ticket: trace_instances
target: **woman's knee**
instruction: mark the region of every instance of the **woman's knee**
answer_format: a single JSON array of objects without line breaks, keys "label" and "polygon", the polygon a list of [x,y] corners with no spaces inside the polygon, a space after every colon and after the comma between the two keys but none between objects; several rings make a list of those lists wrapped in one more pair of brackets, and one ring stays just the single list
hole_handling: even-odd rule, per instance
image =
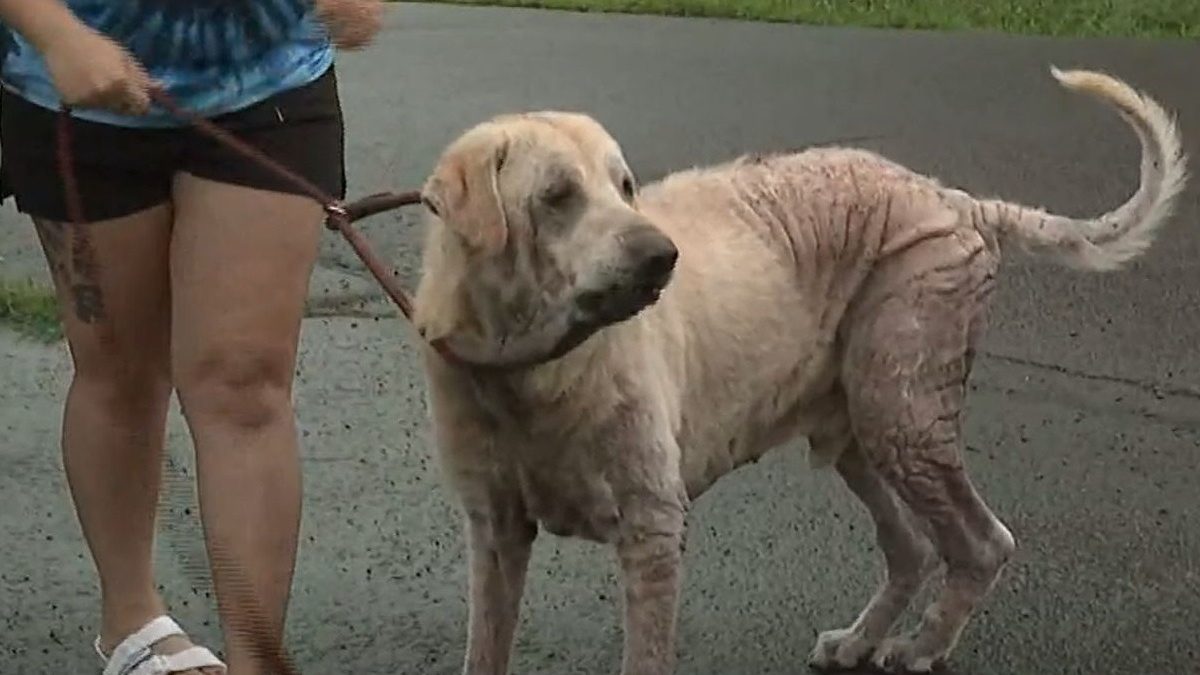
[{"label": "woman's knee", "polygon": [[105,417],[115,423],[133,423],[140,422],[150,415],[157,416],[166,412],[172,390],[169,374],[165,368],[160,370],[140,364],[123,369],[111,367],[76,370],[72,382],[72,395],[75,401],[85,400],[89,406],[102,410]]},{"label": "woman's knee", "polygon": [[195,356],[176,359],[175,385],[184,415],[193,423],[216,424],[252,429],[269,426],[291,415],[291,399],[295,354],[287,345],[245,344],[233,343],[214,345],[198,350]]},{"label": "woman's knee", "polygon": [[[149,337],[154,329],[145,325],[140,339],[127,339],[129,331],[82,330],[69,324],[66,331],[73,362],[72,395],[75,400],[85,399],[91,406],[100,408],[109,419],[137,421],[149,414],[163,415],[172,393],[169,353],[166,336]],[[108,333],[104,337],[96,333]]]}]

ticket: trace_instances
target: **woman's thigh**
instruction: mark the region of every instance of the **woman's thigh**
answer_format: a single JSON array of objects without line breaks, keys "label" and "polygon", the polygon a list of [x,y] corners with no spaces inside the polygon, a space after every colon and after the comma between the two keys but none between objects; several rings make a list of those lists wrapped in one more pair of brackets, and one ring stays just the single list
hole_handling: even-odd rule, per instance
[{"label": "woman's thigh", "polygon": [[[173,306],[173,363],[182,404],[192,410],[223,415],[233,413],[250,425],[266,419],[281,397],[290,395],[299,331],[324,219],[324,206],[248,159],[198,135],[185,152],[183,171],[174,182],[175,223],[171,259]],[[338,199],[344,194],[342,119],[333,72],[311,85],[279,95],[245,111],[214,120]]]},{"label": "woman's thigh", "polygon": [[[160,205],[129,215],[91,223],[82,226],[35,218],[34,223],[53,278],[64,331],[72,355],[76,377],[107,384],[128,404],[154,403],[169,394],[170,294],[168,268],[168,251],[172,213],[169,205]],[[153,393],[153,401],[134,401]]]},{"label": "woman's thigh", "polygon": [[182,175],[177,178],[175,192],[176,215],[171,254],[172,307],[172,361],[175,381],[185,413],[222,414],[234,412],[255,420],[270,412],[256,409],[279,402],[262,400],[263,395],[274,399],[289,392],[310,274],[316,258],[322,223],[323,208],[310,199]]},{"label": "woman's thigh", "polygon": [[0,93],[0,144],[3,148],[3,180],[15,198],[19,210],[32,218],[57,292],[64,328],[75,361],[76,375],[95,380],[112,380],[114,385],[136,392],[146,392],[147,377],[164,383],[168,373],[170,301],[168,255],[173,215],[170,203],[172,138],[169,132],[150,132],[76,120],[74,127],[75,172],[87,222],[84,226],[68,223],[63,184],[55,158],[57,112],[35,106],[7,92]]}]

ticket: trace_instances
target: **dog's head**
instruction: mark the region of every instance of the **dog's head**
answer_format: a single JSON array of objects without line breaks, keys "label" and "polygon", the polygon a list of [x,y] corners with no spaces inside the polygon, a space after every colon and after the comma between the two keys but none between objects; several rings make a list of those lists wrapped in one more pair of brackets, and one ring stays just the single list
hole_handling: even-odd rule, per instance
[{"label": "dog's head", "polygon": [[672,276],[678,253],[672,241],[637,209],[637,184],[618,143],[593,118],[576,113],[540,112],[494,118],[467,131],[446,149],[423,188],[422,200],[433,216],[424,256],[424,267],[416,301],[416,325],[427,340],[440,340],[465,361],[493,367],[532,365],[561,357],[607,326],[629,319],[656,301]]}]

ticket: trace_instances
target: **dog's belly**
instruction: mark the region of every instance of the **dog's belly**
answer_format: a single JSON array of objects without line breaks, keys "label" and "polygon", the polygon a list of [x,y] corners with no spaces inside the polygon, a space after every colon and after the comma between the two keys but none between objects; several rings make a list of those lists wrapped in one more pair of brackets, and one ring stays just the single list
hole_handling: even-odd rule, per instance
[{"label": "dog's belly", "polygon": [[806,353],[806,358],[793,364],[792,368],[780,368],[771,379],[744,382],[738,389],[744,396],[716,402],[709,400],[692,404],[694,410],[705,410],[705,415],[687,415],[678,437],[683,458],[683,476],[690,498],[697,497],[723,476],[746,464],[755,462],[774,448],[810,434],[837,414],[837,401],[830,396],[836,377],[832,350]]}]

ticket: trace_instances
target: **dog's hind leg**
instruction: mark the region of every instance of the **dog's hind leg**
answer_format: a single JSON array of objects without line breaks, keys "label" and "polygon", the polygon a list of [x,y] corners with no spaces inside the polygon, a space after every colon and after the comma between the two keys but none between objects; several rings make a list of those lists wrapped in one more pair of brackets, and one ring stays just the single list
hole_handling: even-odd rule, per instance
[{"label": "dog's hind leg", "polygon": [[974,611],[987,596],[1016,548],[1010,532],[985,504],[967,475],[963,454],[962,419],[973,350],[983,331],[985,310],[998,261],[981,241],[956,236],[927,240],[883,263],[849,317],[843,373],[853,431],[867,459],[922,523],[946,565],[946,580],[937,598],[928,606],[914,635],[886,639],[871,658],[875,666],[887,672],[929,672],[949,656]]},{"label": "dog's hind leg", "polygon": [[871,656],[884,639],[937,565],[938,559],[933,545],[913,519],[907,508],[881,476],[869,463],[846,428],[837,433],[814,435],[810,440],[816,453],[828,456],[837,455],[836,469],[848,488],[866,507],[875,525],[877,543],[886,562],[886,577],[873,596],[850,627],[821,632],[809,657],[809,665],[822,670],[854,669]]}]

